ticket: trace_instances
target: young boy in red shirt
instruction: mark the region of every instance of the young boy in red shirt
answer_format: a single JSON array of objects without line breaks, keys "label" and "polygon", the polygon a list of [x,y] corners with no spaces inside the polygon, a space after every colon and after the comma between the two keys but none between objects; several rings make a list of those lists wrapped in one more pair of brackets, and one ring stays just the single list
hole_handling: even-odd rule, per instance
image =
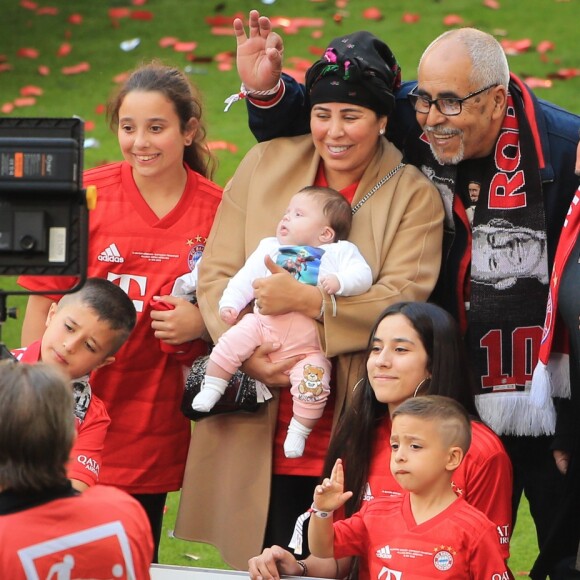
[{"label": "young boy in red shirt", "polygon": [[44,362],[60,368],[72,382],[75,404],[74,412],[77,435],[67,467],[67,474],[75,489],[82,491],[97,483],[101,462],[102,449],[110,422],[110,418],[102,401],[92,393],[88,379],[91,372],[115,361],[114,355],[126,340],[135,325],[136,313],[133,303],[122,289],[105,279],[89,278],[79,291],[64,296],[50,307],[46,323],[46,330],[41,339],[26,347],[13,350],[12,354],[22,363]]},{"label": "young boy in red shirt", "polygon": [[448,397],[426,396],[407,400],[396,409],[392,417],[391,446],[391,472],[406,492],[401,498],[395,496],[376,499],[366,503],[353,517],[334,523],[330,515],[351,497],[352,492],[343,490],[344,473],[341,461],[337,460],[330,479],[326,478],[314,491],[313,516],[309,528],[309,544],[313,555],[325,558],[340,558],[358,556],[367,559],[371,577],[401,580],[412,578],[416,580],[437,578],[507,580],[512,577],[504,561],[495,526],[485,515],[456,495],[451,484],[452,474],[460,464],[470,444],[471,432],[469,417],[461,405]]}]

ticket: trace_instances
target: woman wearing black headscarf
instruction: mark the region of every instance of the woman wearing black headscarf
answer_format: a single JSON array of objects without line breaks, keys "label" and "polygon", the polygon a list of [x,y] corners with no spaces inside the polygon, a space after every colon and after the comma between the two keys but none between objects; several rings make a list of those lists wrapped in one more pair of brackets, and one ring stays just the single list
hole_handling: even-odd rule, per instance
[{"label": "woman wearing black headscarf", "polygon": [[[285,458],[282,447],[291,415],[290,389],[274,389],[274,399],[257,413],[208,417],[194,426],[175,533],[177,537],[216,544],[226,562],[236,568],[246,568],[248,558],[270,544],[288,545],[297,516],[310,505],[312,488],[320,476],[332,426],[350,400],[352,390],[364,370],[364,352],[372,324],[384,308],[400,300],[427,300],[438,276],[441,254],[443,208],[438,192],[416,168],[403,164],[401,153],[383,137],[394,103],[393,92],[400,81],[400,69],[389,47],[369,32],[358,32],[332,40],[323,58],[307,72],[307,86],[311,109],[311,135],[277,139],[257,145],[247,154],[227,187],[205,251],[199,274],[198,299],[202,315],[214,342],[227,329],[218,313],[218,301],[229,278],[240,268],[261,238],[274,232],[277,219],[294,193],[307,185],[329,186],[340,191],[352,204],[353,218],[350,240],[356,245],[372,268],[374,284],[366,294],[333,300],[317,287],[304,285],[271,265],[273,275],[256,281],[254,289],[263,314],[275,315],[298,310],[316,323],[323,353],[334,358],[332,394],[324,414],[309,438],[304,455],[297,459]],[[286,372],[297,360],[275,361],[275,345],[262,345],[243,369],[270,387],[288,387]]]}]

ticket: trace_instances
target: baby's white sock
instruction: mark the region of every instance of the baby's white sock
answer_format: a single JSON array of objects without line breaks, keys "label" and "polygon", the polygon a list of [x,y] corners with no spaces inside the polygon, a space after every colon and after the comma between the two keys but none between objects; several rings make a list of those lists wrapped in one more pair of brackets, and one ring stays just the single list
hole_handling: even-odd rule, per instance
[{"label": "baby's white sock", "polygon": [[303,425],[293,417],[290,422],[286,438],[284,444],[284,452],[286,457],[291,458],[297,458],[302,456],[304,451],[306,440],[313,429],[308,428]]},{"label": "baby's white sock", "polygon": [[201,412],[209,412],[219,400],[224,393],[228,385],[228,380],[210,376],[206,376],[203,383],[200,391],[193,400],[191,405],[194,410]]}]

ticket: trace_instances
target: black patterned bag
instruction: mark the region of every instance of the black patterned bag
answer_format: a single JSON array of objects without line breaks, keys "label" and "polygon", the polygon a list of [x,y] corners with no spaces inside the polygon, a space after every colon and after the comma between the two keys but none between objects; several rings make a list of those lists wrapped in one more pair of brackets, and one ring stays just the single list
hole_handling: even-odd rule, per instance
[{"label": "black patterned bag", "polygon": [[181,405],[181,411],[189,420],[198,421],[208,416],[226,413],[239,412],[255,412],[261,407],[257,397],[256,380],[239,370],[231,378],[224,394],[213,408],[207,412],[194,411],[191,406],[194,398],[200,391],[206,371],[209,355],[197,358],[194,362],[187,377]]}]

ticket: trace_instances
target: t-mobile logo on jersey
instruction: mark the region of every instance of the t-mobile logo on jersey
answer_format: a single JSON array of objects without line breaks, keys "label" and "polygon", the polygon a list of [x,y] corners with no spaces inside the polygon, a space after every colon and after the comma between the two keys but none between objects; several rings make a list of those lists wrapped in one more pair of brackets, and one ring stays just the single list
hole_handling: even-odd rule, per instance
[{"label": "t-mobile logo on jersey", "polygon": [[143,312],[144,304],[144,300],[138,300],[132,299],[136,288],[138,292],[138,295],[144,297],[146,294],[147,278],[143,276],[136,276],[125,274],[117,274],[108,272],[107,276],[107,280],[117,283],[118,286],[127,293],[127,294],[133,301],[135,308],[138,313]]},{"label": "t-mobile logo on jersey", "polygon": [[402,576],[402,572],[398,571],[392,570],[384,566],[378,574],[378,580],[401,580]]}]

